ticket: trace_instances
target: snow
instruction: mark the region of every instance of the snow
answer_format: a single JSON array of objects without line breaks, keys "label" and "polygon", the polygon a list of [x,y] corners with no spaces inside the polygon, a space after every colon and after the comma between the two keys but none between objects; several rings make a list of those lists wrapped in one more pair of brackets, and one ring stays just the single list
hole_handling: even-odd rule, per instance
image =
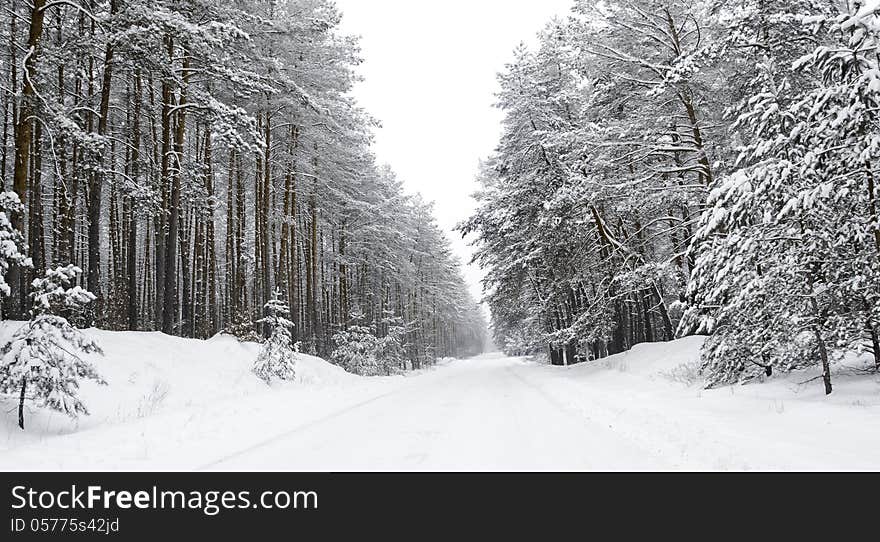
[{"label": "snow", "polygon": [[[250,371],[259,351],[259,344],[241,343],[231,336],[219,336],[207,341],[177,338],[154,332],[113,332],[91,329],[85,333],[100,344],[106,355],[86,355],[109,385],[103,387],[88,381],[82,383],[81,396],[92,415],[73,420],[62,414],[44,409],[26,409],[25,420],[27,431],[23,432],[17,428],[17,397],[0,398],[0,468],[66,469],[75,465],[79,468],[111,468],[110,463],[131,468],[146,468],[145,460],[124,457],[137,447],[149,447],[172,452],[177,443],[187,441],[187,431],[201,432],[196,422],[214,412],[246,412],[248,407],[261,402],[272,405],[276,399],[292,396],[295,408],[309,408],[308,401],[318,401],[321,396],[332,397],[339,385],[357,378],[318,358],[299,354],[296,383],[277,385],[272,390]],[[0,322],[0,340],[5,342],[23,322]],[[30,448],[38,450],[30,462],[20,463],[12,458],[11,452]],[[69,455],[64,450],[66,442],[75,448]],[[304,393],[284,395],[287,388]],[[110,457],[118,451],[123,457]],[[81,456],[87,450],[91,457]],[[170,462],[164,467],[175,468]]]},{"label": "snow", "polygon": [[819,376],[819,369],[800,371],[764,382],[705,390],[698,379],[688,385],[682,375],[692,375],[698,363],[703,338],[693,337],[667,343],[637,345],[632,351],[602,360],[591,366],[576,366],[567,370],[531,371],[536,386],[553,393],[571,411],[606,421],[616,433],[669,460],[674,470],[809,470],[880,470],[880,459],[869,451],[880,445],[880,435],[875,429],[880,426],[880,376],[835,376],[835,394],[825,397],[820,381],[804,382]]},{"label": "snow", "polygon": [[[560,368],[521,358],[490,354],[467,360],[443,360],[433,368],[401,376],[365,378],[351,375],[317,358],[300,355],[296,382],[267,386],[249,371],[259,347],[222,336],[204,342],[148,333],[86,331],[102,345],[107,356],[91,358],[109,386],[84,385],[82,394],[93,415],[75,422],[50,411],[28,411],[26,433],[16,428],[15,398],[0,399],[0,470],[254,470],[311,471],[393,470],[515,470],[880,470],[880,458],[871,452],[880,445],[880,382],[876,376],[836,376],[834,394],[826,398],[819,383],[798,384],[817,375],[801,372],[755,384],[706,390],[693,377],[702,338],[636,346],[632,351],[585,365]],[[8,337],[18,323],[3,323],[1,337]]]}]

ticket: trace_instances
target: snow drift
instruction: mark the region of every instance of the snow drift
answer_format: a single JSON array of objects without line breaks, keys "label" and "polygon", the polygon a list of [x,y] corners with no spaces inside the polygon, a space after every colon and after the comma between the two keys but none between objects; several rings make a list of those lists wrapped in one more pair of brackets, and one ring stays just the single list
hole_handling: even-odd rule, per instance
[{"label": "snow drift", "polygon": [[[261,346],[255,343],[242,343],[232,336],[220,335],[206,341],[174,337],[157,332],[118,332],[90,329],[85,333],[100,344],[105,354],[87,356],[107,383],[105,387],[90,381],[82,381],[80,395],[91,414],[74,420],[59,412],[26,406],[26,432],[16,426],[17,397],[0,397],[0,454],[11,449],[37,445],[46,449],[38,454],[45,456],[22,467],[39,468],[66,465],[62,450],[53,451],[51,447],[73,434],[108,432],[115,426],[158,426],[163,422],[148,422],[153,418],[166,419],[169,433],[175,430],[170,418],[196,416],[209,407],[228,404],[227,412],[234,413],[250,403],[269,402],[287,398],[303,406],[317,395],[341,395],[333,391],[345,382],[356,389],[359,378],[317,357],[299,353],[296,381],[269,387],[250,371]],[[0,321],[0,343],[5,343],[22,322]],[[19,468],[15,461],[0,457],[0,469]],[[296,394],[284,394],[286,388],[300,392]]]},{"label": "snow drift", "polygon": [[708,390],[698,372],[703,337],[688,337],[677,341],[636,345],[632,350],[592,363],[565,368],[549,367],[542,371],[528,370],[530,382],[547,393],[552,393],[562,407],[590,419],[598,419],[613,428],[614,432],[668,459],[671,469],[702,470],[879,470],[880,461],[874,452],[880,445],[880,375],[865,374],[851,368],[848,363],[858,366],[860,361],[852,358],[834,366],[835,393],[826,397],[820,379],[821,367],[804,369],[747,384],[735,384]]}]

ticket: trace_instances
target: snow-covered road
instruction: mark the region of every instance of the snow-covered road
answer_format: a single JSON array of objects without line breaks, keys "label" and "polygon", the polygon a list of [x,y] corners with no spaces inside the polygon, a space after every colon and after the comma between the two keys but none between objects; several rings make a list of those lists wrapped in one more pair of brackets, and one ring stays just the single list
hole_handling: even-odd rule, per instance
[{"label": "snow-covered road", "polygon": [[636,346],[632,351],[566,369],[494,353],[467,360],[446,360],[433,367],[401,376],[372,378],[353,376],[317,358],[302,355],[297,365],[298,382],[268,387],[250,372],[257,347],[224,336],[204,342],[160,335],[90,331],[104,343],[108,356],[95,361],[111,385],[82,389],[93,415],[73,421],[46,409],[28,409],[28,431],[17,429],[14,401],[0,405],[0,470],[358,471],[529,470],[880,470],[880,459],[871,451],[880,448],[880,378],[873,376],[837,376],[834,395],[826,397],[810,369],[760,384],[705,390],[695,375],[702,338]]},{"label": "snow-covered road", "polygon": [[338,471],[343,470],[585,470],[617,468],[636,469],[662,469],[672,467],[655,454],[614,433],[607,425],[575,413],[532,384],[520,373],[531,368],[521,361],[496,354],[452,363],[434,372],[411,378],[401,387],[211,461],[200,468],[214,470],[245,470],[249,469]]},{"label": "snow-covered road", "polygon": [[199,467],[209,470],[274,469],[337,471],[347,470],[879,470],[880,460],[866,451],[880,447],[880,386],[878,379],[839,379],[837,396],[824,397],[821,387],[795,384],[804,374],[755,385],[706,390],[697,382],[688,386],[667,375],[684,360],[696,359],[701,339],[695,338],[665,344],[641,345],[632,351],[598,362],[566,369],[493,354],[452,362],[425,373],[402,379],[399,386],[317,420],[214,459]]}]

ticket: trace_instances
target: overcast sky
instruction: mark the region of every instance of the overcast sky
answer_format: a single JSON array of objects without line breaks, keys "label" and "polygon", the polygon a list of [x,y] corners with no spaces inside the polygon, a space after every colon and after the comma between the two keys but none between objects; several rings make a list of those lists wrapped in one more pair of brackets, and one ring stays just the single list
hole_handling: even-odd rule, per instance
[{"label": "overcast sky", "polygon": [[[441,226],[448,231],[456,252],[465,264],[470,258],[470,249],[451,229],[473,211],[474,203],[470,196],[476,189],[475,177],[479,160],[493,152],[500,132],[501,113],[492,107],[497,86],[496,75],[512,57],[513,48],[520,42],[534,43],[534,35],[554,16],[567,14],[572,0],[336,0],[343,15],[342,31],[361,36],[362,56],[366,59],[359,71],[366,80],[355,89],[359,102],[384,125],[377,133],[375,151],[380,162],[388,162],[411,190],[436,203],[435,213]],[[480,295],[479,270],[469,266],[464,272],[476,298]]]}]

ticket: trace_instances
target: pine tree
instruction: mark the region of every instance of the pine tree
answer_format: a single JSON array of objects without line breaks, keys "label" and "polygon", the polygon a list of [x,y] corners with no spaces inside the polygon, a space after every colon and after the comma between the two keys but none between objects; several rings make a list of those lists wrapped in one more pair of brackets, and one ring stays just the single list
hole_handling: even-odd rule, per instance
[{"label": "pine tree", "polygon": [[30,320],[18,330],[0,352],[0,392],[19,394],[19,427],[24,430],[24,404],[29,390],[31,399],[37,406],[57,410],[75,418],[80,414],[88,414],[88,409],[78,395],[80,382],[84,379],[91,379],[101,384],[105,383],[93,366],[82,356],[102,352],[98,344],[87,337],[61,314],[81,314],[88,304],[95,300],[95,296],[80,286],[71,286],[82,270],[72,265],[47,270],[44,277],[36,279],[32,283]]},{"label": "pine tree", "polygon": [[[412,333],[411,326],[407,326],[403,319],[390,311],[386,311],[386,315],[380,323],[385,331],[385,336],[380,339],[377,357],[380,363],[382,372],[386,375],[394,374],[406,368],[407,355],[406,350],[408,346],[406,340],[408,333]],[[426,352],[426,358],[430,357]]]},{"label": "pine tree", "polygon": [[366,316],[357,307],[350,316],[354,323],[334,334],[332,338],[335,348],[331,355],[331,362],[351,373],[363,376],[379,376],[385,372],[381,359],[382,347],[382,341],[376,336],[374,327],[362,324]]},{"label": "pine tree", "polygon": [[23,234],[13,226],[14,216],[23,213],[24,207],[15,192],[3,191],[0,195],[0,294],[9,297],[12,290],[5,278],[13,266],[30,267],[31,263],[30,258],[26,257],[26,249]]},{"label": "pine tree", "polygon": [[[867,43],[873,43],[872,28],[859,16],[838,15],[826,5],[818,2],[797,2],[777,14],[762,13],[761,33],[748,41],[766,41],[758,71],[748,86],[756,93],[743,103],[731,129],[743,134],[737,170],[714,186],[690,251],[697,258],[688,289],[688,309],[682,321],[682,332],[712,333],[704,348],[703,367],[710,385],[744,380],[819,364],[826,393],[832,392],[831,364],[849,352],[863,349],[866,334],[876,361],[880,350],[877,339],[878,245],[873,162],[876,158],[877,59],[861,53]],[[797,32],[811,39],[792,43],[792,21],[802,25]],[[817,37],[824,43],[810,52],[808,43]],[[799,55],[793,70],[784,66]]]},{"label": "pine tree", "polygon": [[294,344],[291,332],[294,324],[288,319],[290,312],[289,305],[280,299],[281,293],[276,289],[273,298],[266,303],[264,308],[266,316],[259,321],[267,330],[268,338],[263,344],[253,368],[253,373],[268,384],[276,380],[291,381],[295,379],[296,373],[296,355],[299,348]]}]

